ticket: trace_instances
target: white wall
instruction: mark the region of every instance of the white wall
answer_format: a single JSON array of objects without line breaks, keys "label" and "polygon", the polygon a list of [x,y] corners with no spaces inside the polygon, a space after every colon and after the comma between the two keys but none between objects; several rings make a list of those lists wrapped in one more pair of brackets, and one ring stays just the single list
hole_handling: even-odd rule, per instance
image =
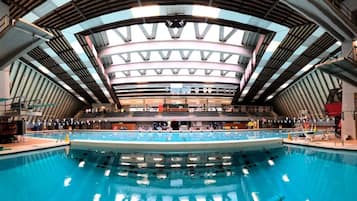
[{"label": "white wall", "polygon": [[353,119],[353,113],[355,109],[354,94],[357,93],[357,88],[350,84],[345,82],[343,82],[343,88],[342,107],[343,116],[342,125],[342,134],[345,136],[350,135],[355,139],[357,138],[356,129],[356,120]]}]

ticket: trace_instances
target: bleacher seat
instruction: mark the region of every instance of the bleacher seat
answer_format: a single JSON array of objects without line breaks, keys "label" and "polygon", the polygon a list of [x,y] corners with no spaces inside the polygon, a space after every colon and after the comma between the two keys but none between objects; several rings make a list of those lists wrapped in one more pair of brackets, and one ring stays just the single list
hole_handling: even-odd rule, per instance
[{"label": "bleacher seat", "polygon": [[133,117],[152,117],[157,115],[159,113],[155,112],[133,112]]},{"label": "bleacher seat", "polygon": [[104,117],[109,117],[107,118],[114,117],[124,117],[129,116],[129,113],[127,112],[108,112],[104,114]]},{"label": "bleacher seat", "polygon": [[226,116],[241,116],[245,117],[248,116],[248,113],[244,112],[223,112],[222,114]]},{"label": "bleacher seat", "polygon": [[219,116],[219,113],[215,111],[208,111],[206,112],[194,112],[194,115],[199,116]]},{"label": "bleacher seat", "polygon": [[190,114],[187,112],[163,112],[162,115],[165,116],[186,116]]}]

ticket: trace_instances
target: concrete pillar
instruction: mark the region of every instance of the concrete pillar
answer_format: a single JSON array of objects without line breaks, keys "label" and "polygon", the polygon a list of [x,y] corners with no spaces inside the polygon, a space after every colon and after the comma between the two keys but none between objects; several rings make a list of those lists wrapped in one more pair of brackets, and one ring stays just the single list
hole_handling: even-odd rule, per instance
[{"label": "concrete pillar", "polygon": [[343,82],[342,108],[343,115],[342,116],[342,132],[343,136],[347,136],[350,135],[353,139],[357,139],[357,135],[356,120],[354,116],[354,113],[356,109],[356,105],[355,97],[357,93],[357,87],[345,82]]},{"label": "concrete pillar", "polygon": [[[355,95],[357,98],[357,87],[354,86],[346,82],[343,82],[342,85],[343,92],[342,97],[342,128],[341,132],[344,137],[350,135],[353,139],[357,139],[357,132],[356,123],[357,123],[354,116],[355,111],[357,107],[355,99]],[[352,45],[352,41],[346,41],[342,43],[342,52],[345,57],[347,57],[351,52],[353,46]]]},{"label": "concrete pillar", "polygon": [[0,72],[0,98],[10,98],[10,75],[9,73],[10,67],[7,67],[1,71]]},{"label": "concrete pillar", "polygon": [[[0,71],[0,98],[10,98],[10,67],[6,67],[6,68]],[[5,102],[1,102],[0,105],[0,111],[5,111],[10,110],[10,106],[9,101]]]}]

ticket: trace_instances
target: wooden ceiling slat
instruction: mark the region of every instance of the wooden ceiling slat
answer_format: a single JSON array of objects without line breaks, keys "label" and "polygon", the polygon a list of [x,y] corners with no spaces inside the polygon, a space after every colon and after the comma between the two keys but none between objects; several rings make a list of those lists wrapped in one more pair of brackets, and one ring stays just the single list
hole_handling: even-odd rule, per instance
[{"label": "wooden ceiling slat", "polygon": [[298,57],[291,65],[287,70],[282,73],[280,77],[273,82],[264,92],[261,96],[260,100],[258,101],[264,101],[267,96],[277,90],[281,85],[281,84],[286,82],[312,60],[317,57],[321,54],[327,49],[335,43],[336,43],[336,39],[335,39],[330,35],[328,33],[324,33],[322,36],[303,52],[304,53]]},{"label": "wooden ceiling slat", "polygon": [[[248,102],[248,101],[253,99],[258,91],[260,90],[271,77],[272,76],[267,76],[267,72],[271,72],[269,68],[275,69],[274,73],[279,70],[282,64],[286,62],[293,53],[313,32],[313,31],[317,29],[317,25],[310,24],[303,26],[292,28],[287,35],[280,44],[278,48],[274,52],[270,59],[265,66],[260,74],[257,78],[257,80],[262,80],[259,82],[254,82],[252,86],[249,91],[244,98],[244,101]],[[300,34],[302,29],[307,30],[304,35]],[[277,65],[276,61],[277,59],[281,61]],[[286,51],[283,49],[288,49],[291,51]],[[299,42],[293,42],[297,40]],[[271,73],[268,75],[272,75]]]},{"label": "wooden ceiling slat", "polygon": [[[55,37],[48,42],[48,44],[57,54],[77,75],[82,81],[82,82],[86,84],[88,82],[95,82],[85,65],[80,62],[80,60],[78,56],[74,51],[72,48],[64,38],[64,37],[61,33],[61,32],[54,30],[50,30],[54,35]],[[97,83],[95,86],[87,87],[94,92],[94,91],[98,92],[95,94],[101,102],[106,103],[108,102],[108,100],[103,93],[98,85]]]},{"label": "wooden ceiling slat", "polygon": [[[95,101],[79,86],[77,82],[74,82],[75,81],[68,74],[68,73],[63,70],[56,61],[55,61],[47,54],[41,49],[37,47],[28,53],[31,57],[35,59],[41,64],[63,81],[74,90],[89,102],[92,103]],[[72,80],[73,82],[69,82]],[[76,90],[74,88],[75,86]]]}]

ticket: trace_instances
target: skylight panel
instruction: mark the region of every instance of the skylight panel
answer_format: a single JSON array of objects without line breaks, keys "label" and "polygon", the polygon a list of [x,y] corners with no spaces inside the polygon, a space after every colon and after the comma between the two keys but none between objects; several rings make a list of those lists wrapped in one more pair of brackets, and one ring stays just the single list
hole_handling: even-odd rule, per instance
[{"label": "skylight panel", "polygon": [[121,72],[115,72],[115,77],[118,78],[127,77]]},{"label": "skylight panel", "polygon": [[36,13],[30,12],[24,16],[23,19],[24,19],[29,22],[31,23],[35,21],[40,18],[40,17],[35,14]]},{"label": "skylight panel", "polygon": [[76,75],[70,75],[72,76],[72,80],[73,79],[76,81],[80,81],[80,78]]},{"label": "skylight panel", "polygon": [[140,56],[138,52],[135,52],[131,53],[131,62],[134,63],[139,62],[143,62],[143,60],[141,56]]},{"label": "skylight panel", "polygon": [[61,83],[62,86],[66,89],[70,91],[73,91],[73,89],[66,84],[65,83]]},{"label": "skylight panel", "polygon": [[157,5],[150,5],[152,6],[147,6],[135,7],[130,9],[133,16],[135,18],[147,17],[156,16],[160,15],[160,7]]},{"label": "skylight panel", "polygon": [[170,70],[172,69],[163,69],[162,74],[162,75],[166,76],[164,75],[173,75],[172,71]]},{"label": "skylight panel", "polygon": [[76,42],[73,42],[70,44],[73,49],[74,49],[77,54],[85,53],[84,52],[84,51],[82,47],[78,41],[74,41]]},{"label": "skylight panel", "polygon": [[286,88],[289,84],[290,83],[285,83],[279,87],[282,89]]},{"label": "skylight panel", "polygon": [[190,75],[189,72],[189,70],[187,69],[180,69],[179,74],[180,75]]},{"label": "skylight panel", "polygon": [[51,3],[44,3],[42,4],[41,4],[37,7],[34,9],[34,13],[35,11],[36,15],[41,16],[41,17],[45,15],[50,11],[56,9],[57,7],[55,4]]},{"label": "skylight panel", "polygon": [[113,62],[113,64],[124,64],[125,63],[122,58],[118,55],[112,55],[111,58]]},{"label": "skylight panel", "polygon": [[110,46],[121,44],[123,43],[123,40],[112,30],[108,30],[104,32],[106,33],[109,43],[109,47]]},{"label": "skylight panel", "polygon": [[242,45],[242,43],[244,32],[243,30],[238,30],[229,38],[228,39],[226,43],[234,45]]},{"label": "skylight panel", "polygon": [[181,55],[179,51],[172,51],[171,56],[170,54],[170,59],[168,60],[173,61],[178,61],[182,60],[182,59]]},{"label": "skylight panel", "polygon": [[77,96],[77,98],[83,102],[86,102],[84,98],[80,96]]},{"label": "skylight panel", "polygon": [[[217,25],[212,25],[207,34],[204,38],[204,41],[214,42],[218,42],[219,40],[219,26]],[[200,30],[200,31],[204,31],[204,29],[201,30],[201,27]]]},{"label": "skylight panel", "polygon": [[50,72],[47,68],[41,65],[38,65],[38,67],[43,73],[48,75]]},{"label": "skylight panel", "polygon": [[249,89],[245,89],[244,91],[243,89],[242,95],[246,95],[248,93]]},{"label": "skylight panel", "polygon": [[[207,23],[196,23],[198,24],[198,28],[199,34],[203,34],[203,33],[207,27],[208,26],[210,25]],[[210,29],[209,27],[208,29]]]},{"label": "skylight panel", "polygon": [[162,61],[161,55],[160,55],[158,51],[151,51],[150,57],[150,61]]},{"label": "skylight panel", "polygon": [[191,55],[189,60],[192,61],[201,61],[201,56],[199,51],[193,51]]},{"label": "skylight panel", "polygon": [[295,52],[294,54],[299,55],[300,55],[309,47],[305,46],[300,46]]},{"label": "skylight panel", "polygon": [[239,59],[239,55],[232,55],[232,56],[228,58],[225,62],[225,63],[230,64],[237,64]]},{"label": "skylight panel", "polygon": [[277,49],[280,44],[280,41],[271,41],[271,42],[268,46],[266,50],[268,52],[273,52]]},{"label": "skylight panel", "polygon": [[[144,34],[142,30],[140,29],[139,25],[133,25],[132,27],[131,25],[132,37],[133,35],[132,40],[132,42],[142,42],[147,41],[147,39]],[[151,33],[151,29],[147,31],[149,31],[149,35]]]},{"label": "skylight panel", "polygon": [[236,76],[236,72],[230,71],[232,72],[228,72],[226,75],[226,77],[235,77]]},{"label": "skylight panel", "polygon": [[207,61],[212,62],[219,62],[220,60],[220,53],[218,52],[213,52],[209,57]]},{"label": "skylight panel", "polygon": [[168,30],[168,29],[164,23],[159,23],[158,26],[156,38],[156,40],[171,40],[171,36]]},{"label": "skylight panel", "polygon": [[64,63],[60,63],[59,65],[61,66],[64,71],[69,72],[67,71],[72,71],[69,66]]},{"label": "skylight panel", "polygon": [[65,4],[71,1],[69,0],[52,0],[53,3],[58,7],[60,7]]},{"label": "skylight panel", "polygon": [[138,71],[134,70],[129,72],[131,73],[131,76],[141,76],[141,75]]},{"label": "skylight panel", "polygon": [[194,24],[191,22],[187,22],[189,23],[186,23],[185,27],[181,35],[180,39],[183,40],[193,40],[195,39],[195,35]]},{"label": "skylight panel", "polygon": [[273,98],[275,96],[271,95],[267,97],[267,100],[269,100]]},{"label": "skylight panel", "polygon": [[303,72],[305,72],[311,69],[313,66],[312,64],[308,64],[303,68],[300,70]]},{"label": "skylight panel", "polygon": [[92,73],[92,75],[93,79],[97,81],[100,80],[101,80],[98,74],[96,73]]},{"label": "skylight panel", "polygon": [[207,6],[197,5],[193,5],[192,8],[192,15],[195,16],[203,17],[216,18],[219,16],[220,10],[217,8]]},{"label": "skylight panel", "polygon": [[213,70],[210,75],[213,76],[221,76],[221,74],[220,70]]},{"label": "skylight panel", "polygon": [[198,70],[194,73],[199,76],[204,76],[205,75],[205,71],[202,69],[196,69]]}]

